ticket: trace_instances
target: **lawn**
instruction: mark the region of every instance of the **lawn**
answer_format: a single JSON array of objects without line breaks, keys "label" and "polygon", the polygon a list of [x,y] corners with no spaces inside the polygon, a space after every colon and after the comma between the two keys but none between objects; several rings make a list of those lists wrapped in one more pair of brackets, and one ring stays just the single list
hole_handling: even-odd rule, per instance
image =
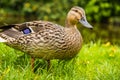
[{"label": "lawn", "polygon": [[51,66],[49,70],[47,72],[47,64],[44,60],[38,59],[36,59],[36,65],[34,66],[38,67],[35,73],[32,72],[30,64],[30,56],[19,51],[9,47],[1,43],[0,44],[0,80],[120,80],[120,46],[116,44],[114,44],[114,45],[109,42],[103,43],[100,41],[99,41],[95,43],[91,42],[87,44],[84,44],[81,50],[77,56],[71,60],[62,60],[64,61],[56,60],[51,60]]}]

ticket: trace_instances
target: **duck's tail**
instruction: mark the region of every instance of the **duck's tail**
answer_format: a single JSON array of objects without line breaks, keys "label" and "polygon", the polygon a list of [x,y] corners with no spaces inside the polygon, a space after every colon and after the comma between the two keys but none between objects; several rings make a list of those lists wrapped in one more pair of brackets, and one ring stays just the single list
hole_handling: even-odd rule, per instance
[{"label": "duck's tail", "polygon": [[0,26],[0,32],[2,32],[11,28],[16,25],[6,25],[4,26]]},{"label": "duck's tail", "polygon": [[[7,42],[7,40],[3,38],[3,35],[1,34],[5,33],[3,32],[11,28],[13,25],[4,25],[6,26],[1,26],[0,29],[0,42]],[[10,33],[9,32],[9,34],[10,34]]]}]

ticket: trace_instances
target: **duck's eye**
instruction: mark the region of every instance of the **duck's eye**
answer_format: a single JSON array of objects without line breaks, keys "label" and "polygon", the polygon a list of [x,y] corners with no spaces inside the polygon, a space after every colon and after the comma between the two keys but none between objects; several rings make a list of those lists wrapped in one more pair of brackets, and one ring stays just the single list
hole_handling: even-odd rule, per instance
[{"label": "duck's eye", "polygon": [[31,33],[31,32],[30,28],[26,28],[21,31],[25,34],[27,34]]},{"label": "duck's eye", "polygon": [[76,12],[78,12],[78,10],[73,10]]}]

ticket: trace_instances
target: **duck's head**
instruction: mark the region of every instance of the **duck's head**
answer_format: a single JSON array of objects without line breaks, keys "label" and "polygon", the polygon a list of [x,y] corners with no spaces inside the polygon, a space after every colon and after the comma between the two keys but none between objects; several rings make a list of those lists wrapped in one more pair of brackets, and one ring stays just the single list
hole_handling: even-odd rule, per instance
[{"label": "duck's head", "polygon": [[66,23],[67,28],[68,27],[73,26],[77,24],[79,22],[84,26],[88,28],[93,28],[87,21],[85,14],[85,12],[83,8],[77,6],[73,6],[75,7],[72,7],[70,11],[68,13]]}]

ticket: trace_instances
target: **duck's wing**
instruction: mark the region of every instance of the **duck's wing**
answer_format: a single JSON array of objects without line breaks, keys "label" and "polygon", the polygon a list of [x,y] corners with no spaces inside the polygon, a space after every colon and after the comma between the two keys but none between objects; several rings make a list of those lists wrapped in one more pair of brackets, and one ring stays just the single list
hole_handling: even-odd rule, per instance
[{"label": "duck's wing", "polygon": [[56,24],[50,22],[44,21],[30,21],[32,22],[27,22],[19,24],[16,24],[8,25],[0,27],[0,38],[1,36],[4,40],[4,36],[7,36],[11,38],[18,38],[22,36],[25,36],[30,34],[40,32],[38,31],[42,32],[48,29],[52,29],[57,28]]},{"label": "duck's wing", "polygon": [[43,52],[51,49],[52,51],[52,47],[53,48],[57,46],[52,46],[56,43],[55,42],[58,44],[63,43],[63,41],[61,37],[64,33],[63,31],[64,28],[59,25],[55,24],[51,22],[43,21],[34,21],[30,22],[27,22],[20,24],[7,25],[7,26],[0,27],[0,42],[4,42],[8,45],[15,48],[28,53],[34,53],[32,52],[36,51],[35,53],[39,52],[40,49],[42,53]]}]

